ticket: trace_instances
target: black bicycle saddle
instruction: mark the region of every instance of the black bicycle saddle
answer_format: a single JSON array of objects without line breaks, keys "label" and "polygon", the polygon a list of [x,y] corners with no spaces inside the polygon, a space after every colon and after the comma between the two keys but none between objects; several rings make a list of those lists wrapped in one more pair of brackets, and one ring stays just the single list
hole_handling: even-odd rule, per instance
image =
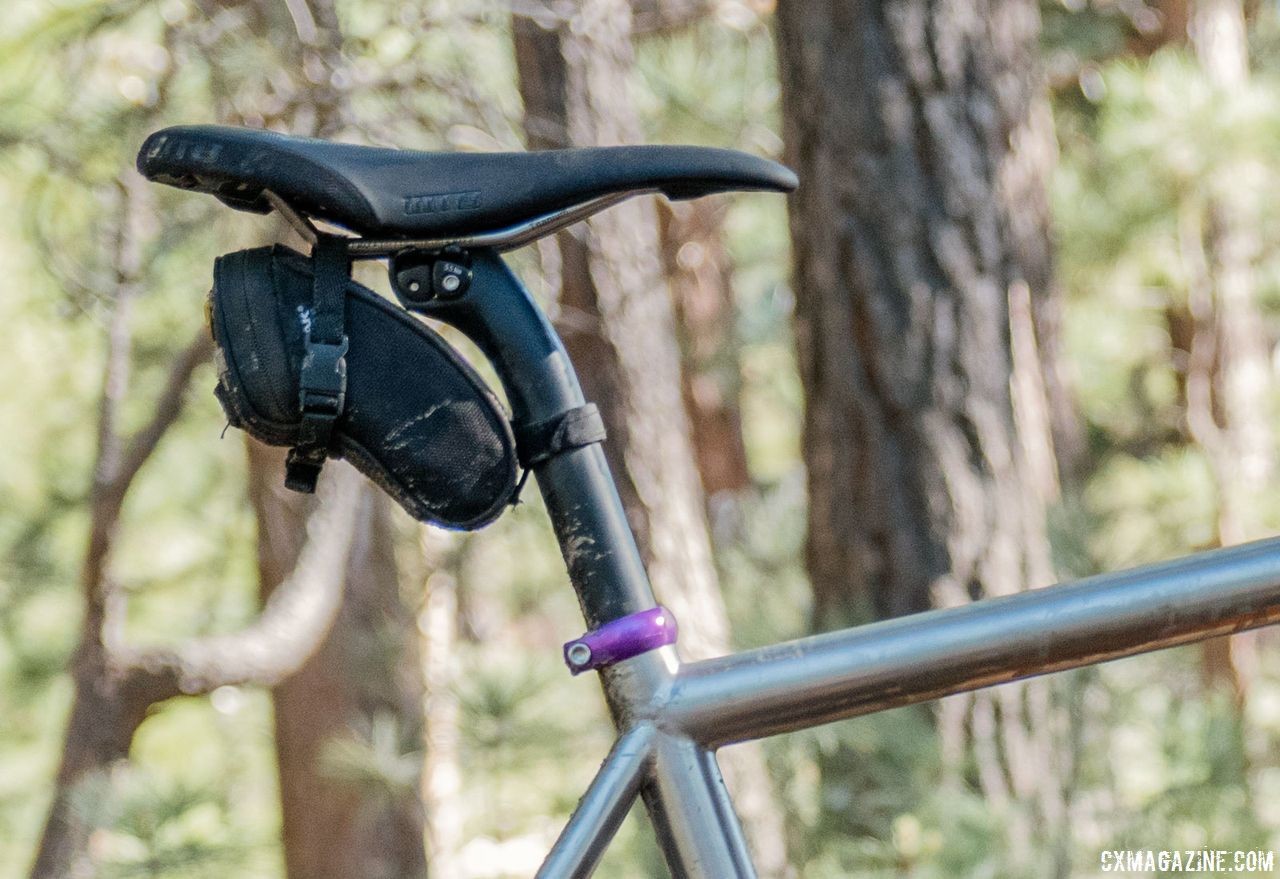
[{"label": "black bicycle saddle", "polygon": [[676,200],[735,190],[792,191],[798,183],[792,171],[777,163],[737,151],[693,146],[627,146],[496,153],[423,152],[353,145],[230,126],[195,125],[171,127],[155,132],[141,145],[137,169],[150,180],[211,194],[234,208],[264,213],[272,209],[264,194],[267,189],[299,213],[335,223],[361,236],[377,238],[430,238],[465,235],[512,227],[604,196],[656,191]]}]

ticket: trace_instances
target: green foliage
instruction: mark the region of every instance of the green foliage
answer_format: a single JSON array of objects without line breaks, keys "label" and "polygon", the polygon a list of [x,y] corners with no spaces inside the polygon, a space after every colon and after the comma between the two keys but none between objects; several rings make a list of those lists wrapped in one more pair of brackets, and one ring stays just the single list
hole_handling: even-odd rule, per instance
[{"label": "green foliage", "polygon": [[661,142],[703,143],[721,147],[734,147],[768,155],[777,155],[783,146],[778,135],[778,87],[772,41],[765,21],[744,7],[740,17],[703,20],[682,32],[641,44],[638,54],[637,104],[647,123],[650,139]]},{"label": "green foliage", "polygon": [[[11,380],[0,400],[0,717],[0,876],[22,876],[38,836],[70,693],[65,670],[82,613],[79,586],[106,315],[119,285],[111,272],[125,207],[120,177],[145,133],[165,123],[242,116],[253,123],[286,103],[302,82],[286,4],[264,4],[264,20],[247,23],[228,9],[213,27],[189,0],[109,2],[10,2],[0,46],[0,201],[12,208],[0,214],[0,326],[12,329],[0,360]],[[1073,72],[1054,98],[1062,162],[1054,182],[1061,279],[1069,296],[1066,341],[1090,435],[1092,472],[1053,514],[1055,558],[1072,577],[1173,555],[1212,542],[1215,498],[1204,456],[1183,441],[1165,309],[1185,298],[1187,276],[1179,255],[1179,216],[1209,196],[1208,182],[1227,166],[1248,176],[1263,245],[1257,269],[1270,339],[1280,305],[1280,235],[1274,149],[1280,123],[1280,29],[1262,12],[1253,33],[1259,68],[1250,87],[1226,96],[1209,88],[1184,50],[1167,48],[1144,60],[1124,56],[1131,25],[1117,3],[1044,3],[1048,66]],[[565,676],[555,646],[577,634],[578,613],[540,505],[531,500],[486,533],[462,540],[455,563],[463,628],[455,659],[461,715],[463,859],[475,875],[522,875],[549,845],[610,745],[606,712],[593,681]],[[1118,663],[1078,682],[1085,731],[1074,860],[1086,873],[1103,847],[1280,846],[1280,669],[1269,647],[1243,731],[1226,706],[1200,700],[1194,655],[1171,653]],[[911,707],[765,743],[788,816],[792,850],[805,876],[1013,876],[999,813],[965,787],[945,786],[929,711]],[[209,700],[176,700],[143,723],[128,767],[82,785],[76,805],[94,826],[93,863],[100,876],[281,876],[270,706],[265,694],[223,690]],[[716,550],[739,647],[797,636],[808,628],[808,592],[803,570],[804,491],[799,459],[802,398],[791,345],[785,207],[781,200],[750,195],[734,202],[726,220],[735,284],[746,438],[755,490],[716,512]],[[234,627],[250,617],[257,601],[253,522],[243,498],[243,446],[224,427],[203,369],[187,410],[130,495],[112,572],[130,593],[129,639],[150,642]],[[504,5],[496,2],[397,4],[343,0],[353,117],[339,135],[415,147],[518,146],[518,111]],[[635,89],[649,138],[779,152],[775,66],[767,24],[739,3],[735,12],[641,43]],[[175,353],[198,329],[211,256],[273,235],[269,225],[173,190],[147,187],[139,218],[141,290],[133,315],[137,351],[133,389],[121,415],[126,431],[143,422]],[[325,771],[366,792],[392,793],[411,783],[421,746],[391,718],[376,717],[324,749]],[[599,875],[612,878],[662,875],[647,826],[633,817],[623,828]],[[417,531],[405,524],[405,557],[418,555]],[[421,578],[406,577],[407,599],[418,601]]]},{"label": "green foliage", "polygon": [[215,788],[197,788],[151,775],[143,771],[120,767],[109,775],[94,775],[82,780],[73,793],[73,808],[91,829],[89,849],[95,875],[104,879],[159,879],[163,877],[217,877],[232,872],[244,876],[261,875],[261,858],[244,836],[233,832],[232,805],[226,798],[226,792]]},{"label": "green foliage", "polygon": [[[1055,182],[1055,215],[1060,233],[1060,275],[1070,298],[1067,341],[1097,465],[1083,496],[1085,509],[1095,518],[1093,556],[1100,569],[1164,557],[1213,543],[1215,500],[1205,461],[1198,449],[1185,444],[1167,311],[1185,302],[1190,281],[1186,240],[1188,218],[1200,216],[1226,174],[1247,194],[1260,245],[1255,274],[1269,338],[1274,338],[1280,279],[1280,220],[1272,194],[1280,189],[1272,153],[1280,128],[1280,80],[1268,68],[1257,71],[1248,86],[1226,92],[1213,88],[1186,50],[1171,46],[1143,61],[1121,58],[1100,67],[1101,90],[1094,105],[1059,104],[1057,118],[1063,157]],[[1261,34],[1273,33],[1276,24],[1267,16],[1258,25]],[[1272,526],[1280,522],[1274,502],[1267,511]]]},{"label": "green foliage", "polygon": [[423,756],[417,730],[405,730],[399,719],[393,715],[382,713],[371,718],[367,731],[335,738],[326,743],[320,758],[323,773],[364,793],[366,800],[393,799],[414,790],[420,777],[420,769]]}]

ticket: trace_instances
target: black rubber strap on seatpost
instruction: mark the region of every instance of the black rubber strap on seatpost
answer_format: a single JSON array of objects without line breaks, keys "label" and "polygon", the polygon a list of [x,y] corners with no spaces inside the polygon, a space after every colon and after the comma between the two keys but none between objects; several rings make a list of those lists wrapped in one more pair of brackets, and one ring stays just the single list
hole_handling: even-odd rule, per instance
[{"label": "black rubber strap on seatpost", "polygon": [[288,489],[304,493],[313,493],[321,470],[330,450],[334,427],[345,407],[347,337],[345,330],[345,298],[351,267],[345,239],[321,234],[314,245],[312,255],[314,277],[312,306],[304,337],[305,352],[300,374],[299,402],[301,417],[298,440],[287,456],[285,485]]},{"label": "black rubber strap on seatpost", "polygon": [[603,420],[595,404],[587,403],[582,406],[562,412],[550,419],[532,424],[514,425],[519,459],[521,466],[528,470],[557,455],[606,440],[606,432]]}]

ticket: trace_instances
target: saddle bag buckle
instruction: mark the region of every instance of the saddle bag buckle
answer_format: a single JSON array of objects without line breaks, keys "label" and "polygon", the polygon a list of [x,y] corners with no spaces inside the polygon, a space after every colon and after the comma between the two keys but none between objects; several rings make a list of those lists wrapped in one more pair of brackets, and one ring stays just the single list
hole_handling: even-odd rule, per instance
[{"label": "saddle bag buckle", "polygon": [[309,328],[305,337],[305,353],[300,372],[299,406],[304,416],[308,414],[324,414],[336,417],[344,410],[347,379],[346,355],[349,348],[348,336],[343,335],[338,343],[325,343],[312,340]]}]

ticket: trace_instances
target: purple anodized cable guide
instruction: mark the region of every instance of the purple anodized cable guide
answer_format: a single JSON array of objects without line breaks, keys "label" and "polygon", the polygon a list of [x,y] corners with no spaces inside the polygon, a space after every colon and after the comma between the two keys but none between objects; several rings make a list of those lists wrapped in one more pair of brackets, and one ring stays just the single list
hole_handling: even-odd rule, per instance
[{"label": "purple anodized cable guide", "polygon": [[565,662],[574,675],[609,665],[676,642],[678,630],[674,616],[663,606],[653,608],[616,619],[564,645]]}]

